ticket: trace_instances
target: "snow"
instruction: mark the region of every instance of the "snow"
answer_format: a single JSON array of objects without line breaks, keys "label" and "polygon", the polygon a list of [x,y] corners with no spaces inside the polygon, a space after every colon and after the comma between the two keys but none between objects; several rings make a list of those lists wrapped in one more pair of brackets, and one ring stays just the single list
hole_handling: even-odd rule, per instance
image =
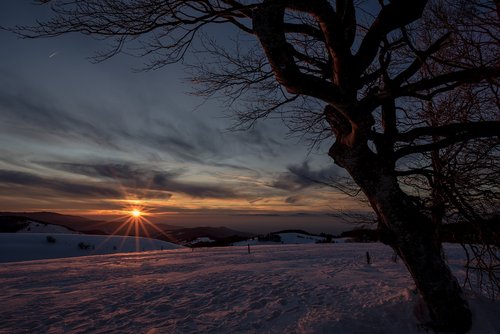
[{"label": "snow", "polygon": [[325,237],[309,235],[301,233],[289,232],[284,233],[273,233],[281,238],[281,242],[265,241],[258,241],[257,237],[243,241],[233,243],[233,246],[262,245],[290,244],[308,244],[320,242],[324,241]]},{"label": "snow", "polygon": [[18,233],[55,233],[62,234],[60,233],[67,234],[77,234],[78,232],[71,230],[64,226],[51,224],[46,224],[38,222],[31,221],[27,221],[28,225],[22,229],[17,232]]},{"label": "snow", "polygon": [[212,239],[209,237],[199,237],[191,241],[186,243],[186,245],[196,245],[198,243],[212,243],[216,241],[217,240]]},{"label": "snow", "polygon": [[[402,263],[391,261],[393,253],[389,248],[378,243],[362,244],[329,244],[253,246],[249,255],[246,247],[207,248],[158,251],[0,264],[0,280],[2,284],[0,333],[229,333],[410,333],[428,333],[418,323],[413,310],[418,310],[419,298],[414,292],[414,285]],[[467,290],[467,297],[471,304],[474,318],[473,334],[498,333],[500,328],[500,304]],[[447,245],[448,262],[460,280],[465,275],[459,247]],[[365,253],[370,252],[372,265],[366,264]]]},{"label": "snow", "polygon": [[[181,246],[167,242],[154,239],[118,236],[73,234],[41,233],[0,233],[0,262],[7,262],[71,257],[129,252],[180,248]],[[52,243],[47,240],[51,237],[55,240]]]}]

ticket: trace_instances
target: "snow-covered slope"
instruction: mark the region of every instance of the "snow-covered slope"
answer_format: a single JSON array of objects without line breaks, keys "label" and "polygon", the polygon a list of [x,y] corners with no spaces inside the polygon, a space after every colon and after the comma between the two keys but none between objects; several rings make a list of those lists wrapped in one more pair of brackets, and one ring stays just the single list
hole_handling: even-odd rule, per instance
[{"label": "snow-covered slope", "polygon": [[189,242],[188,242],[183,245],[190,246],[195,245],[199,243],[211,243],[215,242],[215,240],[210,238],[211,237],[199,237]]},{"label": "snow-covered slope", "polygon": [[[148,334],[169,333],[320,333],[353,334],[370,333],[401,334],[430,333],[419,326],[413,310],[418,310],[418,299],[411,279],[400,260],[397,264],[391,261],[392,251],[381,244],[342,244],[255,246],[247,254],[247,247],[209,248],[137,253],[0,264],[0,279],[2,283],[0,333],[144,333]],[[473,334],[497,334],[500,327],[500,302],[487,300],[469,291],[467,295],[472,307],[474,322]],[[460,247],[450,246],[448,250],[448,259],[454,272],[462,279],[464,275]],[[366,265],[365,255],[369,250],[373,264]]]},{"label": "snow-covered slope", "polygon": [[322,242],[326,239],[324,237],[305,234],[304,233],[288,232],[282,233],[273,233],[274,236],[278,236],[280,241],[264,241],[260,240],[256,237],[244,241],[232,243],[235,246],[258,245],[288,244],[310,244],[315,243]]},{"label": "snow-covered slope", "polygon": [[38,222],[32,221],[27,221],[27,226],[17,232],[18,233],[55,233],[62,234],[60,233],[67,234],[77,234],[78,232],[71,230],[64,226],[52,224],[46,224]]},{"label": "snow-covered slope", "polygon": [[161,250],[174,249],[182,247],[178,245],[154,239],[116,236],[73,234],[41,233],[0,233],[0,262],[7,262],[46,259],[81,256],[128,252],[156,250]]}]

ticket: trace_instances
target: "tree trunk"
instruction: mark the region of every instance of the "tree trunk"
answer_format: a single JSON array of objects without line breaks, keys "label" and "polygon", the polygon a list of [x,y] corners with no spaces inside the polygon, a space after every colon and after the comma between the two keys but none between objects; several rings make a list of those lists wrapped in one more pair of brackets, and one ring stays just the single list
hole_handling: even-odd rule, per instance
[{"label": "tree trunk", "polygon": [[392,247],[402,259],[412,276],[421,295],[427,305],[432,322],[430,325],[433,329],[444,332],[464,333],[471,328],[471,313],[467,303],[462,294],[460,286],[442,257],[442,247],[437,235],[437,229],[430,219],[421,212],[416,204],[400,189],[392,166],[370,150],[366,144],[347,147],[338,142],[331,149],[329,153],[336,163],[346,169],[361,188],[368,198],[379,219],[379,226],[382,241]]}]

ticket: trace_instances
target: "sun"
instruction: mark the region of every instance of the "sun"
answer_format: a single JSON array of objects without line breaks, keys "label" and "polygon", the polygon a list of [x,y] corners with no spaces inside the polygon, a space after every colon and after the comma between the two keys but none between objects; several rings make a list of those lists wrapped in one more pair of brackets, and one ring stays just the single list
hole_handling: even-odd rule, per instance
[{"label": "sun", "polygon": [[137,209],[133,209],[130,213],[132,217],[137,218],[141,217],[142,213],[141,211]]},{"label": "sun", "polygon": [[155,236],[162,235],[168,238],[168,236],[163,229],[158,227],[147,218],[150,217],[155,217],[154,213],[151,214],[152,208],[146,206],[141,203],[125,203],[121,211],[121,215],[112,221],[122,221],[111,234],[110,237],[114,235],[135,236],[136,238],[136,250],[138,251],[140,247],[139,237],[146,237],[151,239]]}]

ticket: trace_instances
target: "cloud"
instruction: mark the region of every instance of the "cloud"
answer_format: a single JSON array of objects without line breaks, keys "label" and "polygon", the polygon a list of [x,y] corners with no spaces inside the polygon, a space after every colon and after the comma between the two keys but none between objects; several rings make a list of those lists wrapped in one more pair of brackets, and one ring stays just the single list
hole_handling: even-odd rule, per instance
[{"label": "cloud", "polygon": [[[151,173],[161,173],[147,168],[147,166],[142,166],[132,163],[84,163],[62,162],[42,162],[44,161],[38,163],[46,167],[47,167],[80,175],[123,181],[140,187],[146,188],[146,185],[150,183]],[[165,171],[161,172],[165,177],[174,178],[183,174],[181,170]]]},{"label": "cloud", "polygon": [[[250,157],[264,161],[268,158],[278,156],[285,146],[272,138],[273,131],[267,125],[261,124],[247,131],[224,131],[220,129],[227,122],[211,123],[193,112],[191,118],[185,115],[179,120],[175,114],[165,113],[147,117],[141,114],[140,110],[128,110],[126,106],[121,107],[120,103],[102,108],[77,101],[69,103],[63,99],[46,94],[41,89],[17,83],[7,83],[5,79],[0,82],[0,130],[10,137],[17,137],[31,146],[45,144],[47,148],[60,144],[70,148],[76,144],[81,147],[84,143],[87,149],[96,151],[108,149],[117,154],[124,152],[139,160],[146,156],[156,156],[159,160],[172,159],[178,162],[239,170],[249,170],[248,166],[235,164],[235,157]],[[157,106],[144,106],[145,109],[152,108],[156,110]],[[74,154],[69,151],[64,154]]]},{"label": "cloud", "polygon": [[[66,97],[63,91],[59,94],[23,83],[14,75],[12,80],[0,79],[0,138],[7,138],[11,143],[0,150],[4,159],[0,161],[4,170],[26,170],[26,180],[31,176],[34,185],[45,184],[54,191],[68,193],[70,189],[90,193],[100,190],[105,194],[107,189],[133,188],[136,196],[168,199],[174,193],[180,193],[196,198],[208,198],[227,199],[234,198],[255,199],[257,191],[263,198],[261,184],[241,180],[258,180],[268,167],[280,162],[281,157],[286,156],[290,147],[274,139],[279,129],[267,124],[259,124],[247,131],[222,131],[220,127],[227,123],[219,123],[195,113],[179,115],[176,110],[160,113],[163,106],[145,103],[142,109],[135,109],[143,106],[127,105],[127,101],[111,99],[112,103],[104,104],[101,111],[99,103],[103,98],[98,96],[96,100]],[[188,178],[187,170],[192,174],[205,176],[210,174],[210,180],[221,178],[221,182],[204,182]],[[174,166],[182,165],[184,169],[161,170],[153,161]],[[245,190],[224,186],[229,183],[245,182]],[[46,171],[47,167],[53,170],[68,172],[63,179],[53,171]],[[53,161],[38,162],[38,166],[31,165],[33,155],[37,161],[44,159]],[[89,183],[77,175],[95,178],[95,183]],[[232,174],[235,178],[229,181],[223,176]],[[128,161],[115,163],[110,161],[122,161],[124,155]],[[23,187],[30,186],[26,181]],[[104,189],[95,189],[96,185]]]},{"label": "cloud", "polygon": [[299,165],[288,166],[288,172],[282,174],[270,185],[276,188],[291,191],[298,191],[313,186],[318,186],[320,182],[327,182],[338,175],[337,168],[333,165],[327,168],[314,171],[309,166],[308,162],[306,161]]},{"label": "cloud", "polygon": [[3,131],[17,131],[21,129],[24,138],[30,138],[38,142],[57,141],[61,142],[76,141],[85,141],[109,147],[118,148],[112,142],[110,134],[100,130],[98,126],[99,120],[90,121],[82,119],[63,109],[52,101],[42,97],[35,93],[28,91],[20,92],[16,93],[0,90],[0,120],[2,124]]},{"label": "cloud", "polygon": [[170,199],[173,195],[172,193],[157,191],[140,191],[142,192],[136,193],[137,200],[149,200],[153,199],[160,200],[166,200]]},{"label": "cloud", "polygon": [[67,180],[48,178],[25,172],[6,170],[0,170],[0,184],[6,184],[25,187],[37,190],[43,190],[47,192],[55,192],[64,195],[70,195],[71,197],[106,198],[122,198],[123,194],[119,191],[107,185],[101,184],[85,184]]},{"label": "cloud", "polygon": [[268,128],[262,125],[245,132],[239,131],[222,131],[219,125],[212,125],[199,119],[193,113],[193,120],[184,120],[185,126],[181,128],[177,123],[163,119],[156,119],[154,124],[146,129],[142,129],[136,134],[125,132],[121,133],[121,137],[133,138],[135,143],[140,143],[143,147],[153,148],[158,151],[166,153],[178,160],[190,163],[196,163],[200,165],[237,169],[248,169],[248,167],[224,162],[226,160],[232,160],[236,157],[251,157],[265,160],[270,157],[276,157],[284,145],[271,138],[266,132]]},{"label": "cloud", "polygon": [[300,202],[303,198],[303,197],[299,195],[294,195],[296,196],[290,196],[285,199],[285,202],[289,204],[296,204]]},{"label": "cloud", "polygon": [[216,198],[221,199],[239,198],[243,197],[231,189],[207,183],[201,183],[183,182],[172,179],[167,175],[160,173],[155,173],[153,177],[151,186],[153,189],[170,191],[183,193],[193,197],[204,198]]},{"label": "cloud", "polygon": [[146,190],[150,190],[173,193],[182,193],[195,198],[217,198],[221,199],[232,198],[241,198],[241,195],[231,189],[218,185],[208,183],[194,182],[189,182],[179,179],[183,174],[183,170],[161,171],[150,169],[146,166],[141,166],[133,164],[114,163],[106,164],[101,163],[91,164],[67,163],[53,162],[41,162],[40,164],[57,170],[61,170],[80,175],[90,176],[100,179],[104,179],[118,182],[122,186],[134,188],[136,192]]}]

